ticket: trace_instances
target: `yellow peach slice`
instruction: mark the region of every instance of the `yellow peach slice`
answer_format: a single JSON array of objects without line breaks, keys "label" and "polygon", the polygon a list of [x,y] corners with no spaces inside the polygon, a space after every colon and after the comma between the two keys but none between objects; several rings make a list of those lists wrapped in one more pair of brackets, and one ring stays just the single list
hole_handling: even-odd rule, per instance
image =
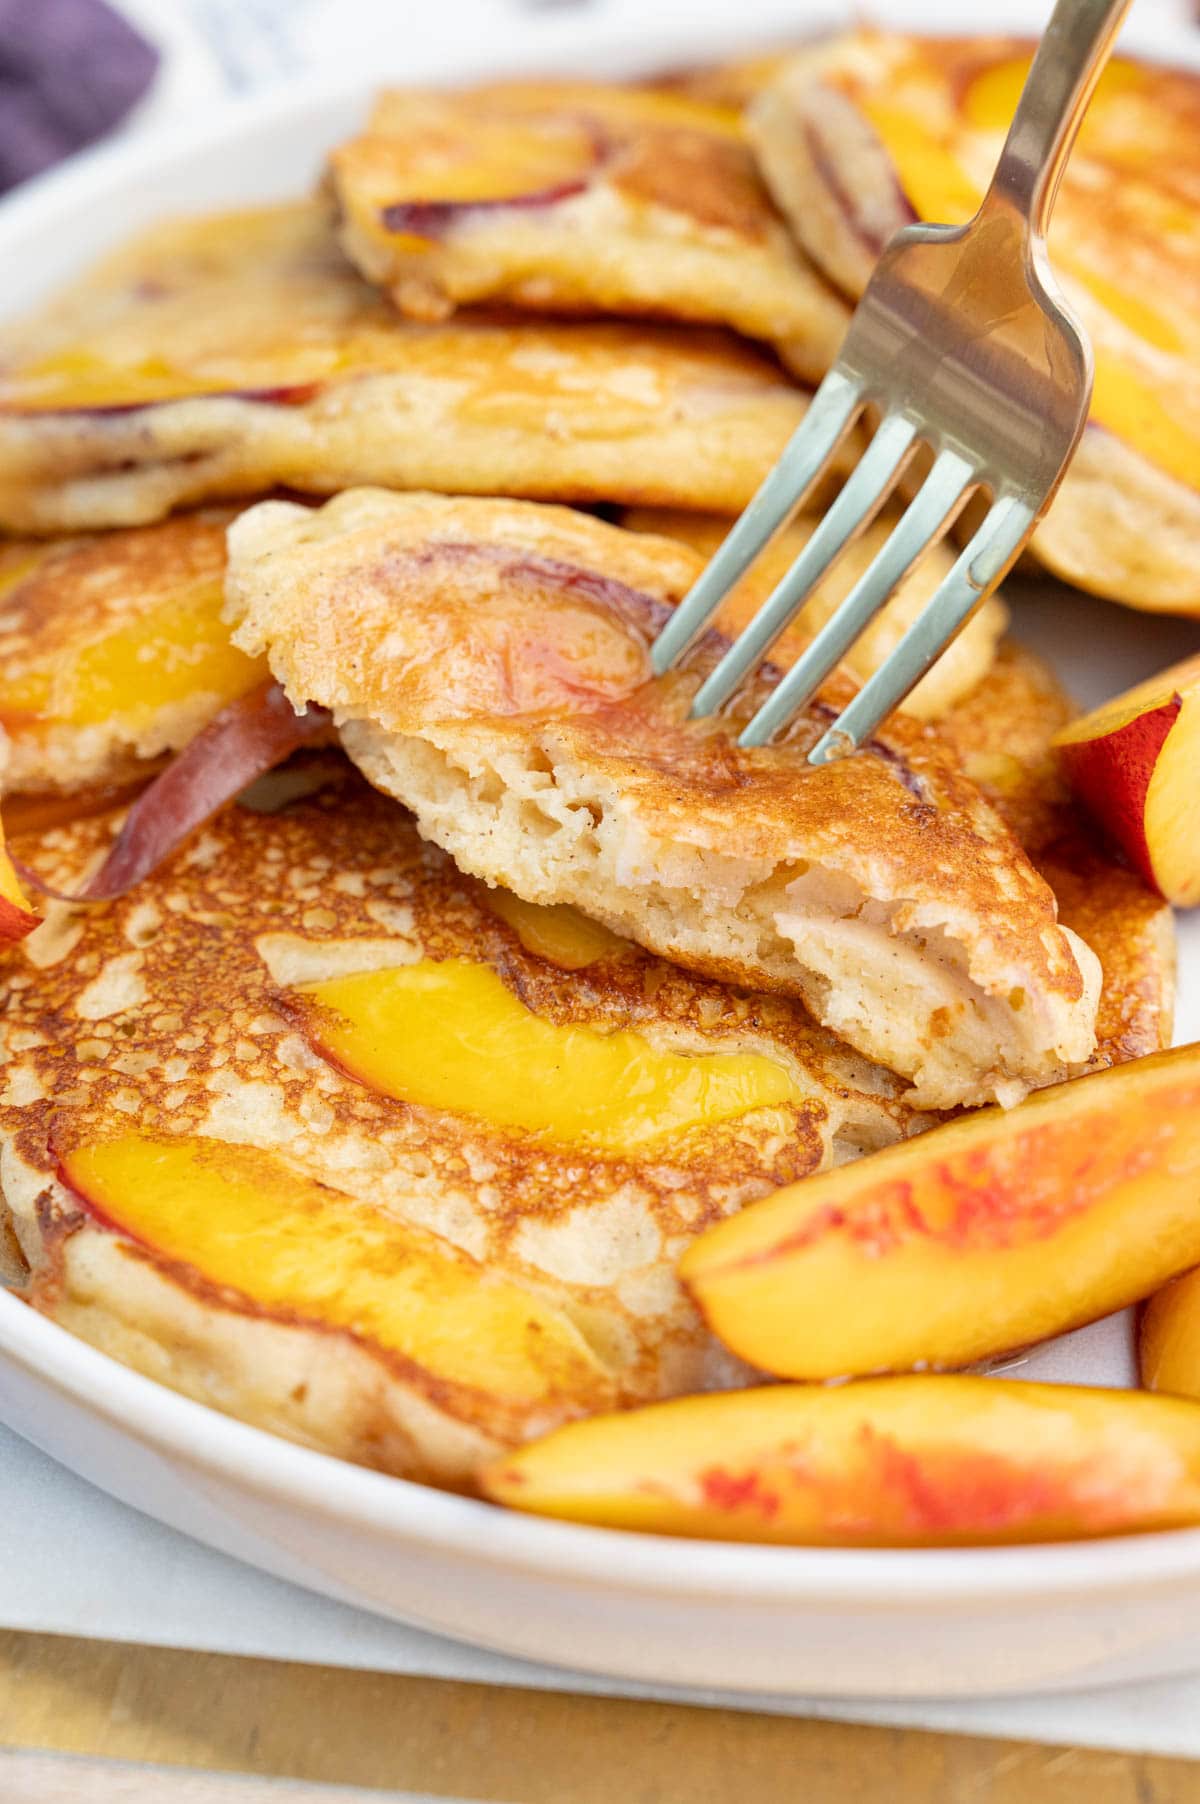
[{"label": "yellow peach slice", "polygon": [[31,663],[16,675],[0,671],[0,719],[18,732],[26,720],[50,720],[84,727],[118,719],[130,732],[148,724],[162,708],[202,694],[222,703],[241,697],[262,682],[267,673],[264,660],[250,658],[231,644],[229,630],[222,619],[223,586],[219,578],[197,583],[147,609],[141,618],[103,634],[68,660],[60,658]]},{"label": "yellow peach slice", "polygon": [[1139,1361],[1142,1381],[1149,1389],[1181,1396],[1200,1398],[1200,1270],[1192,1270],[1170,1283],[1150,1298],[1142,1312],[1139,1328]]},{"label": "yellow peach slice", "polygon": [[713,1330],[738,1356],[767,1371],[792,1378],[822,1378],[925,1366],[956,1367],[1040,1340],[1129,1304],[1200,1261],[1200,1045],[1131,1062],[1036,1094],[1010,1112],[983,1110],[838,1170],[787,1187],[704,1233],[685,1253],[679,1270]]},{"label": "yellow peach slice", "polygon": [[1200,655],[1196,655],[1063,728],[1055,742],[1076,794],[1151,886],[1178,907],[1200,904]]},{"label": "yellow peach slice", "polygon": [[634,1030],[603,1032],[592,1026],[555,1023],[529,1010],[490,967],[459,958],[358,973],[298,987],[290,994],[313,1044],[360,1081],[402,1101],[476,1117],[492,1125],[538,1133],[551,1141],[625,1152],[664,1136],[715,1124],[757,1109],[802,1101],[802,1094],[783,1064],[757,1054],[683,1053],[655,1046]]},{"label": "yellow peach slice", "polygon": [[715,1539],[834,1546],[939,1546],[1063,1540],[1176,1527],[1200,1523],[1200,1407],[1140,1393],[963,1377],[920,1376],[877,1380],[830,1388],[786,1385],[692,1397],[577,1422],[491,1463],[481,1475],[491,1499],[527,1512],[628,1530]]},{"label": "yellow peach slice", "polygon": [[170,1264],[174,1277],[240,1307],[352,1335],[369,1349],[415,1363],[435,1380],[472,1387],[519,1405],[558,1393],[604,1393],[605,1372],[572,1322],[541,1295],[492,1275],[451,1244],[290,1170],[280,1159],[258,1149],[195,1137],[157,1138],[132,1132],[120,1138],[80,1144],[60,1154],[61,1175],[99,1223],[126,1236]]},{"label": "yellow peach slice", "polygon": [[483,888],[482,897],[486,907],[513,930],[526,951],[565,970],[583,969],[606,957],[616,956],[628,947],[628,942],[568,904],[534,904],[503,888]]}]

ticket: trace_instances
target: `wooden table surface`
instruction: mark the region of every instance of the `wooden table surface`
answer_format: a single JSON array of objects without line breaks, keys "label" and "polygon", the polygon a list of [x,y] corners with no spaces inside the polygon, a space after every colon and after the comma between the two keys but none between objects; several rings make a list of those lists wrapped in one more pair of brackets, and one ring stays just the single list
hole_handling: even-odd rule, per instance
[{"label": "wooden table surface", "polygon": [[804,1804],[1168,1804],[1200,1801],[1200,1764],[1006,1741],[945,1736],[646,1702],[610,1700],[0,1631],[0,1801],[4,1804],[368,1804],[382,1794],[512,1804],[741,1804],[778,1799]]}]

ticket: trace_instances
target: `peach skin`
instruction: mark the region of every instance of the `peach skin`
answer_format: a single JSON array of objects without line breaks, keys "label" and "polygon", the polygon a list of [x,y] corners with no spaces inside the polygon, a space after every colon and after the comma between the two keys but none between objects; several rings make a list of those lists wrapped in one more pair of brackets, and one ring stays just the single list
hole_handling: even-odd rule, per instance
[{"label": "peach skin", "polygon": [[785,1385],[692,1397],[583,1420],[493,1461],[482,1472],[482,1488],[495,1501],[525,1511],[608,1527],[710,1539],[857,1547],[925,1547],[1063,1540],[1176,1527],[1200,1523],[1200,1406],[1139,1393],[980,1378],[924,1376],[870,1380],[839,1387]]},{"label": "peach skin", "polygon": [[1139,1329],[1139,1359],[1142,1382],[1148,1389],[1185,1397],[1200,1398],[1200,1270],[1193,1270],[1171,1282],[1149,1299],[1142,1313]]},{"label": "peach skin", "polygon": [[957,1367],[1041,1340],[1137,1300],[1200,1260],[1200,1044],[1117,1066],[1037,1093],[1011,1111],[981,1110],[853,1164],[784,1188],[707,1231],[685,1252],[679,1270],[714,1333],[743,1360],[782,1377],[818,1379],[924,1367]]},{"label": "peach skin", "polygon": [[1063,728],[1054,739],[1076,795],[1154,889],[1177,907],[1200,904],[1200,653]]},{"label": "peach skin", "polygon": [[23,890],[5,843],[3,823],[0,819],[0,946],[13,944],[25,937],[39,925],[41,917],[32,908]]}]

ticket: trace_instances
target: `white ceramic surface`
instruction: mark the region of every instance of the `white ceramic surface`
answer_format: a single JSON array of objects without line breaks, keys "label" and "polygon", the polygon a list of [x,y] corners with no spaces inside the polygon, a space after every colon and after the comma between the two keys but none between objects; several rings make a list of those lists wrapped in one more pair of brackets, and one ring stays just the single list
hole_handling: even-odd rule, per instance
[{"label": "white ceramic surface", "polygon": [[[273,1438],[178,1397],[119,1366],[0,1293],[0,1418],[57,1459],[118,1497],[214,1546],[286,1578],[416,1625],[533,1659],[636,1679],[788,1695],[930,1696],[1089,1685],[1200,1667],[1200,1531],[1063,1547],[924,1553],[772,1550],[626,1536],[537,1521],[354,1468]],[[225,113],[147,150],[137,143],[104,150],[0,207],[0,310],[18,311],[125,232],[164,213],[294,193],[312,177],[324,149],[361,115],[364,94],[358,89],[295,93]],[[1085,702],[1110,694],[1200,644],[1200,627],[1137,617],[1086,599],[1041,590],[1022,603],[1020,631],[1050,654]],[[730,26],[637,46],[586,21],[557,20],[535,44],[416,45],[402,73],[407,80],[472,76],[534,65],[593,71],[682,59],[731,42]],[[1036,1354],[1038,1375],[1124,1381],[1128,1367],[1122,1323]],[[1200,919],[1185,923],[1179,1037],[1200,1037]]]}]

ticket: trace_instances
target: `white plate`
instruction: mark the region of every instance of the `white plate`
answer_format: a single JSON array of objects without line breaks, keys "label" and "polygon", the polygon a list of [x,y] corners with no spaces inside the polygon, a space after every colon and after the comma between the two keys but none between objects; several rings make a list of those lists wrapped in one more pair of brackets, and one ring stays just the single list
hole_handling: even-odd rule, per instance
[{"label": "white plate", "polygon": [[[532,1659],[661,1683],[796,1695],[941,1695],[1059,1687],[1162,1675],[1200,1665],[1200,1531],[1032,1549],[911,1553],[765,1549],[622,1535],[539,1521],[368,1472],[281,1441],[179,1397],[110,1360],[0,1293],[0,1418],[57,1459],[114,1495],[203,1541],[285,1578],[416,1625]],[[296,93],[229,112],[165,143],[116,145],[41,183],[0,208],[0,306],[17,312],[127,231],[162,214],[295,193],[315,174],[323,151],[361,117],[365,96],[359,87]],[[1099,700],[1197,646],[1200,630],[1045,591],[1022,605],[1020,631],[1050,654],[1083,701]],[[529,37],[452,52],[427,44],[411,47],[404,78],[466,77],[526,66],[613,70],[700,55],[732,40],[730,27],[632,46],[602,24],[562,19]],[[1118,1319],[1039,1352],[1030,1363],[1040,1376],[1122,1383],[1129,1377],[1127,1324]],[[1179,1035],[1200,1038],[1200,918],[1185,923]]]}]

